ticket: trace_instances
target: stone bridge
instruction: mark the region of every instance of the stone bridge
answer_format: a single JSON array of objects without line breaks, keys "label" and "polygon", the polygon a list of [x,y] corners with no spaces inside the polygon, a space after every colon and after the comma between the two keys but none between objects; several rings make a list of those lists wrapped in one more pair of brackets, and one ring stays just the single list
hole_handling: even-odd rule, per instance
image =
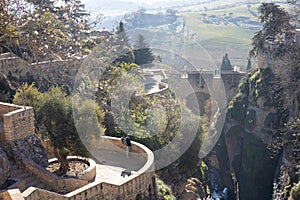
[{"label": "stone bridge", "polygon": [[[213,98],[224,98],[226,105],[230,102],[233,97],[237,94],[239,81],[241,80],[245,73],[237,71],[221,71],[221,72],[217,70],[213,71],[204,70],[198,71],[184,70],[181,74],[177,73],[175,74],[171,74],[171,79],[177,80],[186,79],[192,88],[193,90],[191,94],[187,93],[185,99],[188,107],[196,114],[200,114],[205,112],[205,107],[212,103],[211,100]],[[197,103],[194,99],[195,95],[197,98]],[[182,88],[179,90],[183,90],[186,88]],[[224,95],[226,95],[226,100],[224,96]],[[214,92],[214,94],[210,93]],[[199,106],[199,110],[197,109]]]},{"label": "stone bridge", "polygon": [[238,90],[238,86],[239,82],[244,75],[245,73],[237,71],[220,71],[222,72],[216,71],[187,71],[184,76],[188,79],[189,82],[197,95],[197,93],[209,95],[210,97],[209,87],[214,88],[218,87],[219,82],[222,81],[224,85],[227,101],[228,102],[237,94]]}]

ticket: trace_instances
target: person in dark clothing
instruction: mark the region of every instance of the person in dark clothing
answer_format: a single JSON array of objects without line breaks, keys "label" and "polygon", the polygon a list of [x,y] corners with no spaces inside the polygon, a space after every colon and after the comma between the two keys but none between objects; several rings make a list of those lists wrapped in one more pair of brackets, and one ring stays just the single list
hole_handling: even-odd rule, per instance
[{"label": "person in dark clothing", "polygon": [[128,158],[129,157],[129,153],[131,148],[131,140],[129,135],[128,134],[126,138],[125,138],[126,152],[126,157]]}]

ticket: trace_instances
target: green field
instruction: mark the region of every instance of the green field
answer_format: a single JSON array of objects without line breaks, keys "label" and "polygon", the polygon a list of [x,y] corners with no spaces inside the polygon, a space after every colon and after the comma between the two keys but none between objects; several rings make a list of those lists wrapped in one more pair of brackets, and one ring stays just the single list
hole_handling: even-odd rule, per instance
[{"label": "green field", "polygon": [[[262,27],[258,20],[258,16],[257,9],[260,4],[253,4],[249,5],[245,3],[244,4],[230,5],[229,8],[215,9],[202,9],[197,7],[198,11],[178,12],[177,14],[178,18],[174,23],[157,26],[151,26],[129,30],[129,36],[133,46],[139,34],[143,35],[147,43],[153,48],[161,49],[178,54],[197,68],[210,69],[215,69],[220,66],[223,57],[227,52],[232,65],[240,68],[245,71],[251,45],[251,39],[254,35]],[[173,59],[174,67],[178,69],[183,69],[184,65],[172,58],[168,55],[166,59]],[[252,66],[255,66],[255,62],[252,62]]]},{"label": "green field", "polygon": [[[172,61],[172,67],[181,70],[186,66],[174,57],[169,54],[177,55],[189,62],[195,67],[199,69],[215,69],[220,67],[223,56],[227,53],[232,65],[240,67],[242,71],[246,70],[247,63],[249,56],[249,52],[252,48],[252,37],[263,27],[259,21],[258,16],[259,16],[258,9],[260,3],[252,3],[248,1],[240,1],[236,0],[228,2],[222,0],[178,8],[177,21],[168,21],[168,16],[161,13],[151,13],[145,14],[153,20],[147,20],[142,26],[138,26],[128,31],[133,48],[138,35],[143,35],[150,47],[154,49],[161,49],[167,51],[166,55],[159,54],[163,59]],[[253,68],[256,66],[255,58],[251,58]],[[281,4],[281,6],[288,10],[288,4]],[[147,19],[145,16],[143,19]]]},{"label": "green field", "polygon": [[[203,46],[203,47],[211,56],[216,64],[220,65],[222,58],[225,53],[228,53],[232,65],[240,66],[243,70],[246,66],[248,54],[251,48],[251,39],[257,30],[259,30],[260,26],[257,22],[258,21],[257,14],[257,5],[253,5],[249,8],[245,5],[241,5],[236,7],[219,10],[211,10],[195,12],[180,13],[180,16],[185,20],[186,32],[185,38],[191,40],[190,43],[195,42]],[[192,54],[194,50],[191,49]],[[192,38],[191,35],[195,35]]]}]

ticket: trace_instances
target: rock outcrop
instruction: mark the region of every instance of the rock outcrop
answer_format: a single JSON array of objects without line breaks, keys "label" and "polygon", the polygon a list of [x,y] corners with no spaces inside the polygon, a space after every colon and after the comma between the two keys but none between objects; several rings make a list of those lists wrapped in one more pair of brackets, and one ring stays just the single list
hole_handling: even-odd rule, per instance
[{"label": "rock outcrop", "polygon": [[9,177],[9,169],[10,163],[6,155],[6,154],[2,148],[0,148],[0,188],[6,187],[5,186],[5,184],[6,182]]},{"label": "rock outcrop", "polygon": [[11,174],[15,174],[14,170],[19,170],[24,169],[24,165],[22,162],[22,158],[26,158],[31,160],[36,163],[42,167],[48,166],[48,159],[44,148],[41,143],[40,139],[36,135],[32,135],[25,138],[18,139],[13,141],[2,141],[0,151],[0,190],[8,188],[7,181],[11,178]]},{"label": "rock outcrop", "polygon": [[48,160],[47,155],[45,149],[42,145],[40,139],[35,135],[31,135],[33,136],[29,136],[23,139],[20,139],[10,142],[10,144],[9,144],[13,152],[15,152],[16,155],[15,156],[16,158],[20,156],[17,154],[19,154],[35,162],[41,166],[43,167],[47,167],[48,165]]}]

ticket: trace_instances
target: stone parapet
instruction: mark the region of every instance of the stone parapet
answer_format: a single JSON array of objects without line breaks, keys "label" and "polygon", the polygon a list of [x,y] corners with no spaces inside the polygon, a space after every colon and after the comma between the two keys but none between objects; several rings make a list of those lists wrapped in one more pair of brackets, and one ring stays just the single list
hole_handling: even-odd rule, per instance
[{"label": "stone parapet", "polygon": [[[114,184],[103,182],[95,181],[86,185],[67,194],[63,195],[47,191],[42,189],[36,188],[31,187],[25,191],[23,195],[26,200],[45,199],[49,199],[64,200],[68,199],[72,200],[83,199],[96,200],[101,199],[114,200],[118,199],[135,200],[138,196],[142,199],[155,199],[156,195],[156,188],[154,166],[154,156],[153,152],[143,145],[136,142],[132,141],[132,152],[144,154],[146,161],[142,168],[135,173],[122,179],[119,183]],[[121,143],[120,138],[116,138],[104,136],[101,138],[106,142],[100,147],[104,150],[110,150],[111,148],[115,149],[116,147],[123,148],[123,144]]]}]

